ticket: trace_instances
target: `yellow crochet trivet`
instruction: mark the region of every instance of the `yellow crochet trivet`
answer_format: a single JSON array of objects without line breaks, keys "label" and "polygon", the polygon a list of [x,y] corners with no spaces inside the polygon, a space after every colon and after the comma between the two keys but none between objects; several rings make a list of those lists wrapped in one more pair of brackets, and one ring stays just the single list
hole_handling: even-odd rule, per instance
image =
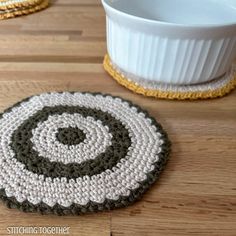
[{"label": "yellow crochet trivet", "polygon": [[20,8],[27,8],[33,6],[38,5],[42,3],[42,0],[23,0],[19,1],[9,0],[0,0],[0,10],[6,10]]},{"label": "yellow crochet trivet", "polygon": [[236,87],[236,73],[233,72],[224,78],[219,81],[210,82],[197,85],[168,85],[168,89],[165,89],[166,86],[164,86],[164,89],[154,89],[145,87],[136,81],[130,79],[115,66],[110,59],[109,54],[105,55],[103,64],[104,68],[118,83],[132,91],[139,94],[150,97],[166,99],[187,100],[205,99],[221,97],[226,95]]},{"label": "yellow crochet trivet", "polygon": [[0,20],[17,17],[18,16],[27,15],[41,10],[49,6],[49,0],[39,0],[37,4],[36,2],[36,0],[34,6],[33,4],[29,5],[26,7],[20,7],[9,9],[2,11],[0,11]]}]

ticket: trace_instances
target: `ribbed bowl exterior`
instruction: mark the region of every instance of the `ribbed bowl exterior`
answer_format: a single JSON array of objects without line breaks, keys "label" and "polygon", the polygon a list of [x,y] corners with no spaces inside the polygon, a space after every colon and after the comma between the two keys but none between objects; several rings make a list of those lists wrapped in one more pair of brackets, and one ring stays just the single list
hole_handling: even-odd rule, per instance
[{"label": "ribbed bowl exterior", "polygon": [[143,79],[155,81],[160,83],[179,84],[193,84],[205,82],[221,76],[229,70],[236,55],[236,33],[232,36],[222,34],[222,36],[217,35],[217,37],[209,38],[199,36],[196,39],[191,37],[170,37],[154,32],[150,32],[143,30],[139,31],[138,27],[132,28],[113,19],[107,15],[106,21],[107,23],[107,45],[109,56],[114,63],[123,70]]}]

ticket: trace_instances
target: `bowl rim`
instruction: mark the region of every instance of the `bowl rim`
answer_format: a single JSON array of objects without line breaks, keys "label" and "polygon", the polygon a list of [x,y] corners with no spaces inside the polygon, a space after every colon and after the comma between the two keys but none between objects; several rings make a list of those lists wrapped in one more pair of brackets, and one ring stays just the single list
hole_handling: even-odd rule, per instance
[{"label": "bowl rim", "polygon": [[[216,24],[186,24],[171,22],[157,20],[149,19],[144,17],[138,16],[131,14],[127,13],[123,11],[113,7],[109,4],[108,5],[107,0],[101,0],[104,7],[116,13],[116,14],[120,14],[122,16],[132,19],[141,21],[144,23],[166,26],[183,28],[194,29],[200,29],[202,28],[207,29],[209,28],[214,29],[228,27],[232,27],[236,26],[236,20],[235,23],[234,23]],[[236,7],[235,10],[236,12]]]}]

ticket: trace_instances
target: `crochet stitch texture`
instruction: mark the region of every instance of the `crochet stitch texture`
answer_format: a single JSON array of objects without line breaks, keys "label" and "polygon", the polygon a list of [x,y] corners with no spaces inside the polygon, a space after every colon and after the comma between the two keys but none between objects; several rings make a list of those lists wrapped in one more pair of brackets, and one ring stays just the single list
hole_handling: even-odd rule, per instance
[{"label": "crochet stitch texture", "polygon": [[186,100],[207,99],[221,97],[226,95],[232,91],[236,86],[236,69],[236,65],[234,65],[233,69],[222,77],[206,83],[194,85],[175,85],[159,84],[155,82],[137,78],[133,75],[128,74],[120,69],[119,67],[112,62],[108,54],[105,56],[103,64],[104,68],[111,76],[114,79],[120,84],[125,87],[134,92],[145,96],[150,97],[165,99],[178,100]]},{"label": "crochet stitch texture", "polygon": [[0,3],[0,20],[17,17],[18,16],[27,15],[41,10],[49,6],[49,0],[1,0]]},{"label": "crochet stitch texture", "polygon": [[158,178],[167,161],[170,148],[170,141],[160,125],[142,109],[128,101],[108,95],[75,92],[75,93],[66,92],[60,93],[44,93],[43,94],[26,99],[5,111],[0,117],[0,198],[11,208],[17,208],[26,212],[39,212],[43,214],[52,213],[60,215],[94,212],[124,207],[136,201]]}]

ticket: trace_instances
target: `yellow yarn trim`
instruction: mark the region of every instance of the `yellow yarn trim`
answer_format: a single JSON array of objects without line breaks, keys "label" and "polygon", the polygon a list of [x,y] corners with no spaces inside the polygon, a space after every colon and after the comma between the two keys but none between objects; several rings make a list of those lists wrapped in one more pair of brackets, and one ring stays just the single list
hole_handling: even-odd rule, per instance
[{"label": "yellow yarn trim", "polygon": [[0,20],[11,18],[12,18],[23,15],[27,15],[41,10],[47,7],[48,7],[49,3],[49,0],[42,0],[40,4],[30,7],[26,8],[22,8],[21,10],[21,8],[17,9],[14,11],[12,11],[4,13],[0,13]]},{"label": "yellow yarn trim", "polygon": [[132,91],[136,93],[141,94],[145,96],[166,99],[187,100],[187,99],[191,100],[202,99],[215,98],[224,96],[234,89],[236,86],[236,73],[234,76],[232,80],[227,84],[220,88],[214,89],[216,90],[197,91],[191,92],[193,91],[185,92],[178,92],[155,90],[143,88],[143,87],[134,82],[129,80],[122,75],[116,70],[112,67],[110,59],[108,54],[105,56],[103,64],[104,68],[118,83]]},{"label": "yellow yarn trim", "polygon": [[[4,6],[1,6],[0,4],[0,10],[6,10],[18,8],[28,8],[36,5],[40,5],[42,2],[42,0],[36,0],[32,1],[26,0],[21,2],[15,3],[13,3],[8,5],[8,4]],[[0,1],[1,2],[8,2],[6,1]]]}]

